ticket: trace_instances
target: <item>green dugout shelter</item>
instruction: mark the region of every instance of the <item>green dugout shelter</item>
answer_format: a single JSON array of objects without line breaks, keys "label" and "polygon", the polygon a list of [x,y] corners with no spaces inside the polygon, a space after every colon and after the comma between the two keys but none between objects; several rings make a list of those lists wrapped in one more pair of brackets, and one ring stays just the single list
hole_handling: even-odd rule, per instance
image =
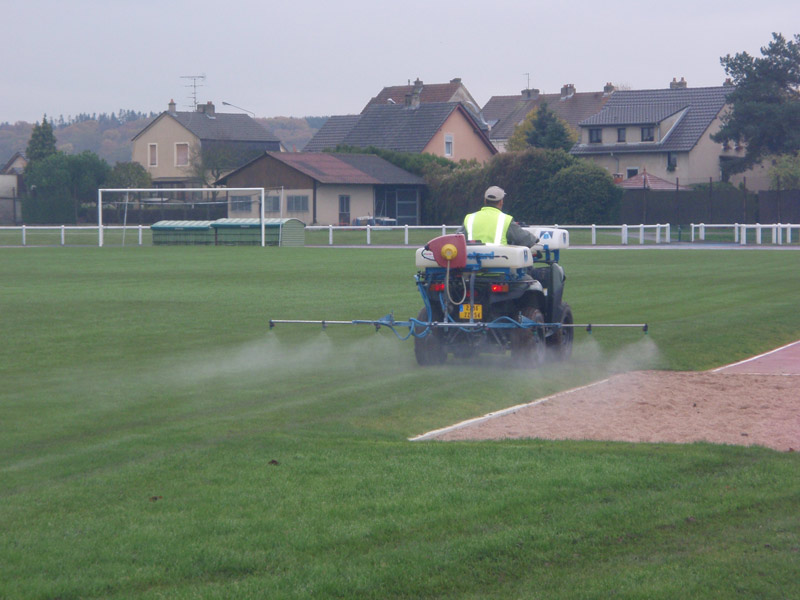
[{"label": "green dugout shelter", "polygon": [[[154,245],[261,245],[261,221],[256,218],[224,218],[213,221],[159,221],[151,226]],[[292,218],[264,218],[264,237],[266,245],[285,246],[305,246],[305,226],[302,221]]]},{"label": "green dugout shelter", "polygon": [[[256,218],[222,218],[211,223],[211,227],[215,230],[217,244],[237,245],[242,244],[249,245],[261,243],[260,219]],[[305,246],[305,226],[302,221],[292,218],[264,218],[265,245],[292,246]]]},{"label": "green dugout shelter", "polygon": [[155,223],[151,226],[153,245],[213,245],[215,242],[214,235],[214,231],[211,227],[212,221],[194,221],[164,220]]}]

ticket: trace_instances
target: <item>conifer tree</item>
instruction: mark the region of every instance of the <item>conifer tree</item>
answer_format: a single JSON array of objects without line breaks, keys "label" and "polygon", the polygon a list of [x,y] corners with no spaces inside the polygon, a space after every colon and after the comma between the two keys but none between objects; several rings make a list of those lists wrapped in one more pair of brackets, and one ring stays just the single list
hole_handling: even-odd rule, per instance
[{"label": "conifer tree", "polygon": [[56,153],[56,140],[51,123],[47,119],[45,114],[41,124],[35,123],[26,151],[26,156],[29,162],[33,162],[44,159]]}]

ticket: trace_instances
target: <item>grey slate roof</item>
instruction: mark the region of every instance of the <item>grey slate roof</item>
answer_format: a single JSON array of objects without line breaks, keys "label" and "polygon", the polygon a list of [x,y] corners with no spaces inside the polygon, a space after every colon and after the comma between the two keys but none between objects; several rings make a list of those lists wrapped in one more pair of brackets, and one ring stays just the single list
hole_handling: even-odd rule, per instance
[{"label": "grey slate roof", "polygon": [[219,113],[212,115],[196,112],[176,112],[171,115],[181,124],[202,140],[231,141],[253,141],[257,142],[278,141],[280,140],[262,125],[248,115],[237,114]]},{"label": "grey slate roof", "polygon": [[620,106],[612,106],[586,119],[579,124],[582,126],[641,125],[656,124],[688,107],[687,103],[669,103],[639,103]]},{"label": "grey slate roof", "polygon": [[359,120],[361,115],[343,115],[341,116],[331,116],[317,132],[311,140],[307,143],[303,149],[304,152],[318,152],[330,148],[334,148],[341,143]]},{"label": "grey slate roof", "polygon": [[581,127],[600,126],[653,125],[680,111],[684,111],[672,128],[660,142],[654,143],[605,144],[575,144],[570,153],[577,155],[635,152],[687,152],[693,148],[725,105],[727,95],[732,91],[732,87],[719,87],[621,91],[615,92],[599,113],[581,122]]},{"label": "grey slate roof", "polygon": [[[342,117],[330,117],[337,120],[327,132],[323,127],[307,145],[306,149],[317,151],[334,148],[339,144],[363,148],[371,147],[400,152],[419,153],[423,150],[453,112],[459,110],[473,122],[476,132],[480,132],[481,128],[471,113],[458,102],[442,102],[440,103],[422,103],[413,108],[392,104],[368,106],[361,115]],[[477,133],[484,136],[487,147],[493,148],[484,133]]]},{"label": "grey slate roof", "polygon": [[482,109],[484,117],[488,122],[493,123],[489,136],[493,140],[505,140],[510,138],[514,130],[526,117],[533,110],[546,103],[549,109],[574,129],[578,130],[581,122],[588,117],[598,112],[611,96],[600,92],[579,92],[564,98],[559,94],[540,94],[532,98],[528,98],[523,95],[507,96],[493,96]]},{"label": "grey slate roof", "polygon": [[266,128],[248,115],[224,113],[218,113],[211,115],[201,112],[170,112],[166,111],[158,116],[133,138],[135,139],[160,119],[169,117],[173,118],[190,131],[202,141],[249,142],[272,142],[279,144],[280,140]]},{"label": "grey slate roof", "polygon": [[345,138],[344,143],[356,147],[374,147],[387,150],[415,153],[422,152],[425,147],[451,114],[458,108],[459,103],[423,103],[412,109],[399,105],[374,105],[367,108],[357,123]]}]

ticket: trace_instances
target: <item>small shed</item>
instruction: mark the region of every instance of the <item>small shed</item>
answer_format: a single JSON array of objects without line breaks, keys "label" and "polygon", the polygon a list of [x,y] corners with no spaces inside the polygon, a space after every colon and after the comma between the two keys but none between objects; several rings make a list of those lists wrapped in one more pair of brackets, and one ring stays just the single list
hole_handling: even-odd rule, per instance
[{"label": "small shed", "polygon": [[[216,243],[224,245],[257,245],[261,243],[261,223],[259,218],[223,218],[212,222],[211,226],[215,232]],[[265,245],[288,246],[305,246],[305,225],[302,221],[292,218],[264,218]]]},{"label": "small shed", "polygon": [[151,225],[153,245],[213,245],[215,241],[215,233],[211,226],[212,221],[197,221],[163,220]]}]

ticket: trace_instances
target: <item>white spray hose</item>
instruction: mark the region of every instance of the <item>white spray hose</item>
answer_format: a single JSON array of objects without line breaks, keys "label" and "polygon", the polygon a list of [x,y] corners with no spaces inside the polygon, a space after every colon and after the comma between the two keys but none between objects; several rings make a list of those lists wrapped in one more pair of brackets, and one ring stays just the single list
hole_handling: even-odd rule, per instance
[{"label": "white spray hose", "polygon": [[462,280],[464,291],[462,298],[458,302],[454,301],[451,295],[450,290],[449,281],[450,283],[450,260],[447,260],[446,276],[445,287],[447,298],[453,305],[458,305],[464,302],[466,298],[467,294],[466,283],[464,279],[462,275]]}]

